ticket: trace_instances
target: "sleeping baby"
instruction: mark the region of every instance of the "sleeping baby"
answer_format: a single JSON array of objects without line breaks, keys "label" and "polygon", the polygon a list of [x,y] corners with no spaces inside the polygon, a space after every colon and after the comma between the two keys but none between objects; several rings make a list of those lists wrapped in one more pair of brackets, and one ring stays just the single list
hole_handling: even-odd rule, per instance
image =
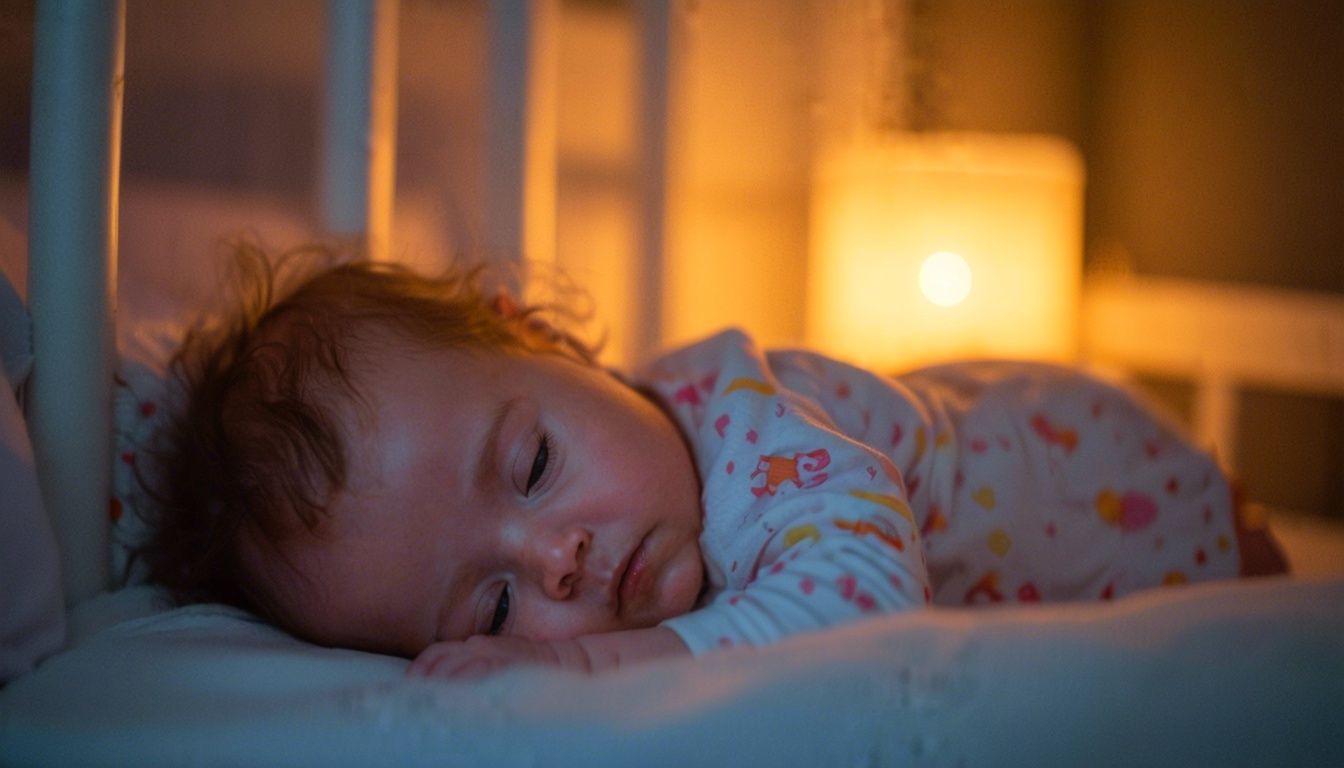
[{"label": "sleeping baby", "polygon": [[807,351],[763,351],[743,332],[729,331],[667,354],[628,380],[595,364],[593,351],[562,330],[564,315],[486,290],[481,269],[428,278],[395,265],[340,261],[319,248],[271,259],[244,245],[237,256],[246,286],[236,312],[190,333],[172,368],[185,398],[161,438],[151,537],[138,551],[151,576],[183,601],[221,601],[245,608],[308,641],[414,657],[411,673],[451,677],[479,675],[514,664],[541,664],[594,672],[655,658],[751,646],[873,615],[922,607],[1116,598],[1141,589],[1283,568],[1266,533],[1241,525],[1227,479],[1213,462],[1126,392],[1070,369],[1039,364],[992,362],[953,364],[888,378]]}]

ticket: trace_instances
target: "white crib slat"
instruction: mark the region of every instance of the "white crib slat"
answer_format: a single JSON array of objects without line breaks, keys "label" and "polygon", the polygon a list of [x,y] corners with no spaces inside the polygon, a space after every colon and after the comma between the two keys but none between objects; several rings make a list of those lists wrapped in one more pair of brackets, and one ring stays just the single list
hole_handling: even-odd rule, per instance
[{"label": "white crib slat", "polygon": [[323,130],[322,207],[325,227],[336,234],[365,235],[370,258],[387,259],[390,243],[395,177],[398,0],[329,0],[327,7],[326,84]]},{"label": "white crib slat", "polygon": [[666,236],[670,78],[671,66],[672,0],[641,0],[636,6],[641,30],[640,61],[640,129],[641,148],[639,174],[641,186],[640,234],[636,262],[637,266],[634,285],[632,355],[637,360],[647,360],[664,346]]},{"label": "white crib slat", "polygon": [[1194,433],[1201,445],[1214,451],[1223,467],[1230,471],[1237,469],[1237,422],[1240,410],[1239,394],[1234,383],[1225,376],[1214,373],[1205,376],[1196,382],[1193,422]]},{"label": "white crib slat", "polygon": [[487,148],[484,170],[485,198],[485,250],[495,258],[552,263],[555,255],[556,159],[558,50],[556,41],[559,19],[559,0],[490,0],[488,22],[488,65]]},{"label": "white crib slat", "polygon": [[109,583],[108,513],[112,455],[111,390],[114,367],[114,327],[124,14],[123,0],[49,0],[36,8],[30,172],[29,256],[29,294],[35,361],[29,390],[28,413],[43,498],[60,543],[67,604],[71,605],[105,590]]}]

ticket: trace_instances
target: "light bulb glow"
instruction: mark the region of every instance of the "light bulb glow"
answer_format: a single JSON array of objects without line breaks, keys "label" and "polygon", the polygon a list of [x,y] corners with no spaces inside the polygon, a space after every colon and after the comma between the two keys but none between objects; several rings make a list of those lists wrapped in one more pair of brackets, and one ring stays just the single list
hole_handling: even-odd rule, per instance
[{"label": "light bulb glow", "polygon": [[949,251],[940,251],[932,254],[925,259],[921,266],[919,274],[919,282],[922,293],[930,302],[943,307],[955,307],[964,301],[969,294],[972,286],[972,276],[970,267],[962,256]]}]

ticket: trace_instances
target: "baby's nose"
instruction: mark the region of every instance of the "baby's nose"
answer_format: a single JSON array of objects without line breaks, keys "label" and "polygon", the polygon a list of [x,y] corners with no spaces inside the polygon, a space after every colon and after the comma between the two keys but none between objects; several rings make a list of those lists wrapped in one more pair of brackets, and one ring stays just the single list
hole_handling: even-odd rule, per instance
[{"label": "baby's nose", "polygon": [[565,600],[573,595],[582,576],[587,553],[591,548],[591,534],[584,529],[575,527],[556,532],[540,541],[534,549],[544,594],[554,600]]}]

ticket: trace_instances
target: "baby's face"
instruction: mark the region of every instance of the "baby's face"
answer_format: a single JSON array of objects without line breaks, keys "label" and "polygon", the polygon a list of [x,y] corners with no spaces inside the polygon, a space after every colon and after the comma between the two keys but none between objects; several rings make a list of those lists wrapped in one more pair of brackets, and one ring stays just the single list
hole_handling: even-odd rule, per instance
[{"label": "baby's face", "polygon": [[355,380],[373,415],[348,422],[349,484],[314,537],[299,535],[286,552],[303,576],[279,591],[282,602],[305,635],[326,643],[414,655],[434,641],[493,633],[545,640],[649,626],[692,609],[702,585],[700,486],[688,450],[675,426],[660,409],[605,372],[556,355],[391,350],[377,354]]}]

